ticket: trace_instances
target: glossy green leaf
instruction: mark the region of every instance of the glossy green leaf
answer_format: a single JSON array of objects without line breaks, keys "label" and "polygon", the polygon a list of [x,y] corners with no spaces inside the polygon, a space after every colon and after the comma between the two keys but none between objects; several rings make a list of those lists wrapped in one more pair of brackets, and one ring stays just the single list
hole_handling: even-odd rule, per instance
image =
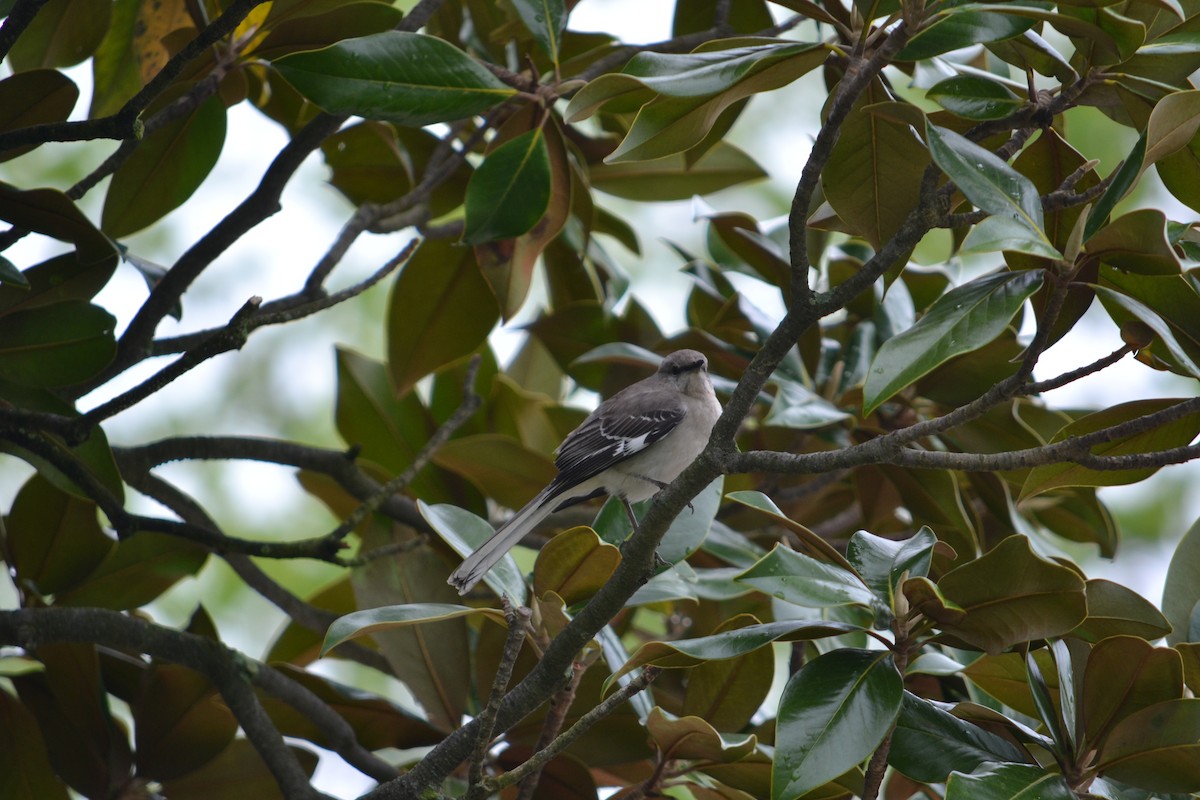
[{"label": "glossy green leaf", "polygon": [[[828,53],[820,46],[790,43],[762,53],[755,47],[675,56],[647,53],[638,55],[655,57],[655,63],[639,64],[648,74],[637,79],[662,95],[640,108],[629,131],[616,150],[605,159],[610,162],[653,160],[682,152],[702,143],[727,108],[756,93],[773,90],[792,82],[825,61]],[[673,59],[669,67],[663,71],[662,59]],[[728,56],[743,49],[751,52],[741,56]]]},{"label": "glossy green leaf", "polygon": [[[269,21],[262,29],[270,32],[247,51],[256,58],[274,61],[290,53],[316,50],[347,40],[384,32],[396,28],[403,16],[401,10],[376,0],[365,2],[348,2],[337,4],[320,14],[319,4],[308,4],[310,13]],[[274,8],[277,4],[273,3],[268,12],[268,18],[274,15]]]},{"label": "glossy green leaf", "polygon": [[[1175,274],[1139,274],[1102,266],[1099,274],[1103,285],[1110,285],[1122,294],[1135,299],[1154,311],[1167,325],[1176,338],[1179,348],[1191,355],[1200,353],[1200,292],[1194,283],[1176,269]],[[1115,310],[1110,303],[1109,310]],[[1152,352],[1156,348],[1151,344]]]},{"label": "glossy green leaf", "polygon": [[98,306],[80,301],[70,301],[43,308],[39,308],[7,314],[0,318],[0,379],[32,387],[58,387],[82,382],[96,374],[109,364],[116,352],[114,333],[116,320],[109,312]]},{"label": "glossy green leaf", "polygon": [[774,766],[772,772],[772,800],[798,797],[826,783],[867,759],[888,732],[899,713],[903,695],[903,681],[887,652],[841,649],[820,656],[805,665],[785,686],[780,702],[776,733]]},{"label": "glossy green leaf", "polygon": [[27,708],[7,691],[0,690],[0,796],[14,800],[67,800],[69,794],[66,786],[54,773],[35,718]]},{"label": "glossy green leaf", "polygon": [[[389,747],[404,749],[434,745],[445,735],[418,715],[380,696],[365,693],[360,689],[341,684],[291,665],[273,665],[287,677],[311,692],[332,709],[350,725],[358,742],[370,751]],[[324,748],[336,746],[332,731],[324,729],[295,708],[276,698],[260,694],[260,700],[272,721],[284,736],[302,738]]]},{"label": "glossy green leaf", "polygon": [[951,9],[941,18],[924,28],[906,44],[897,56],[898,60],[920,60],[975,44],[998,41],[1016,36],[1033,26],[1034,21],[1014,16],[973,10],[970,5],[959,9]]},{"label": "glossy green leaf", "polygon": [[[572,216],[591,216],[590,193],[572,189],[573,184],[578,186],[583,179],[576,164],[570,161],[562,133],[556,123],[551,122],[542,129],[549,166],[549,195],[545,212],[529,230],[514,239],[482,244],[475,247],[476,258],[482,273],[497,298],[505,322],[511,320],[523,307],[532,287],[537,259],[559,235]],[[572,209],[573,199],[577,206],[586,196],[587,210]]]},{"label": "glossy green leaf", "polygon": [[1023,220],[1007,216],[991,216],[971,228],[960,249],[963,254],[998,252],[1016,253],[1054,259],[1060,258],[1058,251],[1047,247],[1045,242],[1039,237],[1030,236],[1028,227]]},{"label": "glossy green leaf", "polygon": [[93,572],[78,586],[56,597],[56,604],[79,607],[92,606],[117,610],[138,608],[152,601],[180,580],[196,574],[204,564],[209,554],[205,548],[184,539],[163,534],[141,531],[119,542]]},{"label": "glossy green leaf", "polygon": [[390,31],[340,42],[322,50],[288,55],[273,64],[299,91],[327,112],[391,121],[402,125],[417,126],[469,117],[482,112],[513,95],[515,90],[507,86],[462,51],[436,37],[412,33]]},{"label": "glossy green leaf", "polygon": [[[1074,748],[1074,729],[1066,723],[1066,710],[1068,702],[1073,703],[1073,686],[1062,682],[1063,671],[1055,669],[1059,681],[1057,693],[1052,697],[1041,667],[1032,652],[1026,652],[1024,660],[1027,672],[1027,681],[1038,716],[1056,747],[1066,752],[1072,752]],[[1051,654],[1052,668],[1058,667],[1058,655],[1053,649],[1047,648]]]},{"label": "glossy green leaf", "polygon": [[1002,119],[1019,109],[1025,102],[1000,82],[973,75],[958,75],[938,82],[927,90],[926,96],[957,116],[973,120]]},{"label": "glossy green leaf", "polygon": [[152,75],[145,74],[160,65],[154,56],[165,51],[161,39],[163,32],[154,31],[153,26],[145,24],[153,12],[138,0],[118,0],[112,4],[112,18],[103,39],[97,48],[92,61],[92,76],[93,88],[88,117],[94,119],[115,113],[142,88]]},{"label": "glossy green leaf", "polygon": [[[1036,718],[1038,713],[1029,684],[1028,671],[1023,656],[1018,652],[1007,652],[996,655],[985,655],[971,662],[961,673],[974,685],[1005,705],[1031,718]],[[1053,670],[1053,664],[1048,651],[1044,648],[1032,651],[1052,695],[1058,693],[1057,675]],[[1051,743],[1048,737],[1045,742]]]},{"label": "glossy green leaf", "polygon": [[1146,640],[1153,641],[1171,634],[1173,627],[1155,606],[1136,592],[1118,583],[1101,579],[1089,579],[1086,584],[1088,616],[1072,635],[1093,643],[1114,636],[1136,636]]},{"label": "glossy green leaf", "polygon": [[1158,102],[1151,113],[1146,130],[1146,149],[1141,168],[1143,172],[1153,164],[1188,145],[1200,128],[1200,90],[1173,92]]},{"label": "glossy green leaf", "polygon": [[1016,238],[1017,231],[1023,244],[1023,252],[1034,252],[1049,258],[1061,257],[1044,232],[1044,220],[1039,193],[1031,181],[986,149],[951,131],[927,122],[925,131],[930,153],[934,161],[974,205],[996,217],[1004,219],[1005,235]]},{"label": "glossy green leaf", "polygon": [[1164,214],[1156,209],[1139,209],[1118,217],[1095,233],[1086,242],[1085,251],[1088,255],[1116,268],[1143,275],[1155,275],[1178,276],[1180,272],[1180,262],[1167,238],[1167,220]]},{"label": "glossy green leaf", "polygon": [[[38,69],[14,74],[0,81],[0,132],[11,131],[40,124],[65,121],[70,114],[79,96],[78,87],[62,73],[52,70]],[[33,149],[34,144],[21,148],[5,150],[0,156],[0,161],[7,161]]]},{"label": "glossy green leaf", "polygon": [[481,345],[500,317],[494,296],[481,275],[470,250],[455,246],[447,240],[426,240],[397,276],[391,292],[388,319],[388,369],[396,394],[403,395],[422,377],[472,353]]},{"label": "glossy green leaf", "polygon": [[664,759],[691,759],[719,763],[737,762],[756,750],[757,740],[753,735],[733,737],[723,737],[707,718],[692,715],[676,718],[669,716],[660,708],[656,707],[651,710],[646,722],[646,728],[650,737],[661,752]]},{"label": "glossy green leaf", "polygon": [[[434,530],[457,552],[465,557],[490,538],[494,532],[488,522],[465,510],[448,504],[430,505],[418,500],[418,508]],[[500,595],[512,597],[523,603],[526,596],[526,588],[521,572],[509,553],[484,575],[484,582]]]},{"label": "glossy green leaf", "polygon": [[[347,443],[359,448],[359,463],[384,479],[407,469],[435,429],[434,421],[416,393],[409,392],[397,398],[385,365],[349,350],[339,349],[336,355],[337,379],[338,385],[336,419],[338,431]],[[408,488],[413,494],[430,502],[452,502],[482,509],[482,505],[472,504],[480,499],[477,491],[464,482],[453,482],[441,468],[431,464],[416,474]]]},{"label": "glossy green leaf", "polygon": [[[470,689],[470,629],[466,618],[452,613],[440,620],[436,612],[425,614],[421,624],[402,624],[375,630],[371,638],[387,662],[391,673],[406,685],[430,722],[442,730],[450,730],[459,724],[468,705]],[[351,578],[357,609],[409,609],[427,604],[458,609],[459,594],[445,582],[452,562],[435,549],[423,546],[409,548],[382,558],[375,558],[353,571]],[[377,517],[360,532],[362,552],[418,541],[416,531]]]},{"label": "glossy green leaf", "polygon": [[530,450],[509,436],[485,433],[463,436],[446,442],[433,457],[434,463],[473,482],[483,493],[510,508],[520,508],[550,482],[557,473],[553,462],[548,456]]},{"label": "glossy green leaf", "polygon": [[489,153],[473,174],[466,190],[465,205],[466,218],[463,243],[472,244],[514,238],[531,230],[547,211],[551,194],[551,165],[544,132],[539,128],[511,139]]},{"label": "glossy green leaf", "polygon": [[[77,254],[49,260],[24,272],[34,289],[27,292],[8,287],[0,287],[0,311],[17,308],[19,304],[43,304],[61,299],[89,299],[106,283],[117,263],[118,252],[116,247],[63,192],[52,189],[19,189],[0,182],[0,218],[19,228],[40,233],[75,245]],[[53,263],[55,275],[47,275],[44,286],[36,278],[36,271],[43,267],[49,272]],[[78,289],[85,282],[89,293],[67,294],[68,289]],[[72,279],[70,288],[62,286],[68,275]]]},{"label": "glossy green leaf", "polygon": [[556,65],[558,64],[561,39],[566,26],[567,14],[564,0],[514,0],[513,5],[522,21],[538,43]]},{"label": "glossy green leaf", "polygon": [[90,797],[103,796],[110,787],[128,780],[132,764],[129,742],[124,730],[114,720],[99,668],[96,646],[92,644],[40,643],[34,652],[45,667],[44,671],[9,678],[22,703],[35,717],[51,763],[58,778],[80,794]]},{"label": "glossy green leaf", "polygon": [[1099,768],[1103,775],[1152,792],[1189,793],[1200,790],[1200,698],[1181,698],[1155,704],[1129,715],[1114,726],[1099,759]]},{"label": "glossy green leaf", "polygon": [[982,277],[951,290],[937,300],[913,327],[885,341],[876,355],[864,387],[864,414],[869,414],[899,391],[955,356],[977,350],[1000,336],[1027,299],[1041,287],[1043,278],[1039,271],[998,272]]},{"label": "glossy green leaf", "polygon": [[800,383],[776,378],[774,381],[776,388],[775,398],[762,424],[802,430],[811,430],[826,427],[849,419],[852,415],[841,410],[824,398],[808,389]]},{"label": "glossy green leaf", "polygon": [[41,475],[34,475],[18,492],[2,531],[7,562],[22,585],[33,587],[42,595],[56,594],[76,586],[86,578],[116,545],[100,528],[95,504],[78,498],[58,489]]},{"label": "glossy green leaf", "polygon": [[[1140,481],[1157,471],[1154,467],[1129,470],[1093,470],[1071,463],[1037,466],[1028,475],[1021,489],[1021,501],[1062,486],[1102,486],[1123,485]],[[1149,430],[1094,446],[1091,452],[1096,455],[1111,456],[1152,452],[1187,445],[1200,434],[1200,410]],[[1160,398],[1119,404],[1083,417],[1069,424],[1056,433],[1052,441],[1057,442],[1135,420],[1182,402],[1180,398]]]},{"label": "glossy green leaf", "polygon": [[569,123],[589,117],[608,99],[628,90],[629,85],[636,83],[659,94],[674,97],[703,97],[723,93],[778,63],[794,60],[815,50],[821,51],[823,60],[825,51],[820,45],[781,41],[719,49],[721,41],[706,43],[704,50],[685,54],[642,52],[632,58],[621,73],[602,76],[581,89],[570,102],[564,116]]},{"label": "glossy green leaf", "polygon": [[620,549],[604,542],[589,528],[580,525],[551,538],[541,550],[535,563],[533,575],[534,596],[541,597],[548,592],[554,592],[569,606],[587,600],[604,585],[621,560]]},{"label": "glossy green leaf", "polygon": [[935,622],[941,630],[973,646],[996,655],[1014,644],[1065,635],[1079,625],[1087,615],[1084,581],[1073,571],[1034,554],[1026,537],[1015,535],[1005,539],[983,556],[948,572],[937,583],[938,594],[929,593],[933,585],[922,579],[910,579],[903,588],[913,606]]},{"label": "glossy green leaf", "polygon": [[1019,764],[992,764],[981,767],[969,775],[958,772],[953,773],[947,782],[945,800],[1072,800],[1076,797],[1061,775],[1039,766]]},{"label": "glossy green leaf", "polygon": [[722,141],[691,166],[682,153],[646,162],[624,162],[612,164],[593,164],[589,166],[589,179],[593,188],[619,197],[644,201],[662,201],[687,199],[695,195],[705,195],[740,184],[766,177],[766,173],[751,156],[730,143]]},{"label": "glossy green leaf", "polygon": [[[55,437],[46,437],[45,444],[55,454],[51,457],[43,457],[11,444],[0,445],[4,452],[13,454],[31,464],[47,479],[59,489],[87,502],[94,502],[89,494],[82,489],[55,464],[69,463],[82,469],[109,492],[119,503],[124,501],[124,484],[103,428],[95,427],[81,444],[70,446]],[[32,411],[48,412],[68,417],[80,416],[73,405],[64,401],[50,390],[32,388],[0,381],[0,395],[16,407]]]},{"label": "glossy green leaf", "polygon": [[6,258],[0,257],[0,285],[7,284],[13,287],[28,290],[30,287],[30,283],[23,273]]},{"label": "glossy green leaf", "polygon": [[385,203],[396,199],[412,188],[411,164],[398,140],[395,128],[388,123],[366,121],[344,128],[326,139],[320,147],[331,172],[329,182],[356,206],[366,202]]},{"label": "glossy green leaf", "polygon": [[1178,651],[1168,648],[1157,648],[1142,639],[1128,636],[1117,636],[1102,641],[1093,646],[1087,659],[1080,696],[1081,730],[1085,747],[1099,749],[1113,727],[1132,714],[1154,705],[1181,697],[1183,690],[1183,665]]},{"label": "glossy green leaf", "polygon": [[1143,132],[1120,167],[1111,177],[1108,187],[1093,207],[1084,230],[1084,241],[1088,239],[1103,226],[1119,201],[1125,197],[1136,183],[1141,171],[1147,145],[1147,133]]},{"label": "glossy green leaf", "polygon": [[834,565],[823,562],[778,544],[769,554],[739,576],[738,580],[778,599],[804,607],[819,608],[850,604],[871,607],[875,601],[874,594],[857,575]]},{"label": "glossy green leaf", "polygon": [[917,533],[907,539],[897,541],[876,536],[862,529],[852,535],[847,546],[847,557],[866,583],[884,603],[894,608],[894,600],[902,578],[921,577],[928,575],[937,538],[930,528],[922,527]]},{"label": "glossy green leaf", "polygon": [[697,638],[667,642],[655,641],[642,645],[624,665],[615,672],[611,681],[641,666],[651,665],[663,668],[678,668],[693,667],[707,661],[735,658],[768,645],[775,641],[805,641],[863,630],[859,626],[842,622],[822,620],[787,620],[750,626]]},{"label": "glossy green leaf", "polygon": [[1200,608],[1200,520],[1196,521],[1177,544],[1166,573],[1162,604],[1162,612],[1173,629],[1167,636],[1167,641],[1172,644],[1198,640],[1191,635],[1195,609]]},{"label": "glossy green leaf", "polygon": [[917,204],[921,178],[929,162],[928,150],[909,125],[897,122],[886,112],[902,104],[890,102],[871,102],[890,96],[873,84],[846,119],[822,175],[822,189],[829,204],[852,231],[866,239],[876,249],[893,236]]},{"label": "glossy green leaf", "polygon": [[1104,286],[1095,286],[1094,290],[1110,315],[1116,319],[1131,316],[1149,326],[1174,361],[1179,372],[1190,377],[1200,377],[1200,367],[1177,338],[1170,326],[1156,311],[1138,300]]},{"label": "glossy green leaf", "polygon": [[219,97],[214,96],[204,101],[192,112],[156,130],[145,138],[129,159],[117,169],[108,188],[100,225],[111,237],[121,238],[144,228],[165,216],[188,200],[215,166],[224,144],[226,128],[225,108]]},{"label": "glossy green leaf", "polygon": [[913,517],[914,524],[928,527],[959,556],[965,559],[973,558],[980,550],[976,518],[970,510],[970,500],[960,473],[947,470],[925,471],[886,465],[878,468],[885,478],[898,492],[903,505]]},{"label": "glossy green leaf", "polygon": [[504,614],[498,609],[483,607],[479,608],[443,603],[418,603],[366,609],[340,617],[331,624],[326,634],[322,650],[323,654],[340,644],[359,637],[391,629],[442,621],[475,614],[479,614],[504,625]]},{"label": "glossy green leaf", "polygon": [[[218,793],[237,793],[260,800],[286,800],[275,778],[248,738],[237,738],[219,756],[198,770],[185,776],[164,782],[162,789],[164,794],[175,800],[210,800]],[[310,750],[295,746],[287,747],[298,762],[303,773],[310,775],[316,770],[318,756]]]},{"label": "glossy green leaf", "polygon": [[13,70],[17,72],[40,68],[68,67],[80,63],[90,57],[100,43],[109,24],[112,5],[111,0],[51,0],[44,4],[13,45],[8,55]]},{"label": "glossy green leaf", "polygon": [[854,568],[841,552],[815,533],[799,523],[787,517],[769,497],[758,491],[735,491],[728,494],[726,499],[740,504],[766,515],[772,524],[782,525],[795,534],[799,544],[808,554],[852,572]]},{"label": "glossy green leaf", "polygon": [[968,773],[989,762],[1027,762],[1030,756],[1001,736],[958,718],[951,713],[952,707],[922,698],[905,691],[888,758],[890,765],[913,780],[928,783],[944,783],[953,771]]},{"label": "glossy green leaf", "polygon": [[[774,676],[774,651],[770,648],[761,648],[730,659],[707,661],[694,667],[688,674],[688,682],[682,709],[683,714],[701,718],[719,731],[734,732],[743,730],[766,698]],[[719,626],[714,635],[759,624],[758,620],[749,614],[743,614],[726,621]]]},{"label": "glossy green leaf", "polygon": [[182,777],[216,758],[231,742],[238,729],[238,720],[219,698],[216,688],[201,673],[177,664],[153,664],[143,678],[140,696],[132,708],[134,718],[136,759],[139,773],[158,780]]}]

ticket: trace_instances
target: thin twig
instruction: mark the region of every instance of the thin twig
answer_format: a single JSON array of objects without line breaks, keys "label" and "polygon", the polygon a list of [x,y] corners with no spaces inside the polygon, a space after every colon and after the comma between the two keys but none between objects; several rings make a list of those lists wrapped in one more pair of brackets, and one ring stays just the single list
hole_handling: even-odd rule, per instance
[{"label": "thin twig", "polygon": [[[542,750],[552,743],[559,736],[568,713],[576,698],[579,686],[584,675],[594,660],[576,660],[571,666],[571,676],[565,686],[554,693],[550,700],[539,737],[534,749],[535,753]],[[530,772],[521,780],[516,800],[531,800],[538,786],[545,763]]]},{"label": "thin twig", "polygon": [[[323,636],[338,615],[307,603],[270,578],[247,555],[228,553],[222,556],[238,576],[250,587],[286,614],[294,623],[319,635]],[[219,531],[218,525],[195,500],[170,483],[149,472],[122,469],[122,477],[135,489],[165,506],[189,523]],[[338,656],[356,661],[386,674],[391,674],[391,667],[380,653],[356,642],[345,642],[338,649]]]},{"label": "thin twig", "polygon": [[466,795],[467,800],[481,800],[488,793],[484,786],[483,770],[493,733],[497,714],[502,698],[507,688],[529,625],[531,610],[524,607],[513,608],[506,595],[503,599],[503,608],[508,627],[505,645],[491,688],[489,699],[478,716],[479,722],[478,737],[468,770],[468,781],[469,789]]},{"label": "thin twig", "polygon": [[548,745],[537,752],[526,762],[502,775],[487,781],[490,791],[497,791],[523,780],[535,771],[540,769],[553,758],[569,746],[594,725],[609,715],[629,699],[646,688],[662,671],[655,667],[645,667],[640,674],[585,714],[573,725]]},{"label": "thin twig", "polygon": [[27,145],[56,141],[63,142],[99,139],[140,139],[143,132],[137,118],[182,71],[185,66],[220,39],[232,32],[251,11],[266,0],[236,0],[215,20],[201,31],[186,45],[166,62],[158,73],[114,114],[96,119],[41,124],[0,133],[0,152]]},{"label": "thin twig", "polygon": [[471,358],[467,367],[463,385],[463,398],[459,406],[451,415],[434,433],[414,457],[406,469],[381,486],[379,490],[357,507],[346,519],[327,535],[330,540],[341,541],[369,515],[375,511],[391,496],[407,487],[443,445],[478,409],[483,402],[474,385],[481,359],[478,354]]},{"label": "thin twig", "polygon": [[1026,394],[1039,394],[1056,389],[1100,371],[1118,362],[1126,355],[1136,351],[1136,347],[1127,344],[1087,365],[1046,380],[1028,383],[1022,391]]}]

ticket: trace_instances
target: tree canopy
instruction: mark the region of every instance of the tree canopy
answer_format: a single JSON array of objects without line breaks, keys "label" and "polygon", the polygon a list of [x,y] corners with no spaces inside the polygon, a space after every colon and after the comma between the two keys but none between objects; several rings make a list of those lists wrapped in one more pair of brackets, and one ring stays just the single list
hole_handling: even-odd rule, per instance
[{"label": "tree canopy", "polygon": [[[1200,525],[1178,543],[1160,604],[1079,566],[1081,546],[1111,558],[1122,534],[1099,492],[1200,457],[1200,89],[1200,1],[1084,0],[997,3],[906,0],[676,0],[669,37],[641,45],[573,27],[568,0],[9,0],[0,3],[0,176],[0,453],[27,466],[0,527],[12,607],[0,609],[0,796],[7,798],[311,798],[318,753],[371,784],[364,797],[673,798],[688,800],[1101,798],[1121,800],[1200,795]],[[629,520],[614,501],[555,514],[464,599],[445,583],[458,561],[555,476],[554,447],[585,418],[587,392],[607,396],[653,371],[661,355],[686,346],[705,352],[725,410],[700,458]],[[270,417],[275,401],[242,347],[263,328],[288,329],[387,284],[382,353],[308,347],[310,360],[336,359],[336,387],[313,414],[334,418],[339,442],[281,429],[276,436],[218,435],[196,423],[159,437],[145,402],[209,361],[227,362],[257,413]],[[227,323],[193,324],[196,285],[270,217],[295,215],[280,197],[313,159],[351,210],[290,295],[229,299]],[[298,525],[230,528],[223,507],[188,490],[192,466],[270,463],[329,510]],[[168,624],[155,604],[177,584],[220,565],[287,616],[283,628],[245,619],[257,652],[234,649],[202,600],[183,627]],[[261,173],[164,266],[142,251],[141,231],[165,230],[228,148],[252,150]],[[670,245],[673,261],[650,266],[688,276],[679,296],[638,297],[623,262],[659,233],[636,210],[696,196],[702,246]],[[1129,401],[1083,409],[1056,404],[1053,391],[1126,362],[1179,377],[1179,397],[1147,387]],[[727,207],[720,192],[768,177],[790,156],[804,165],[778,220]],[[816,136],[782,150],[738,147],[730,130],[760,107],[811,123]],[[1049,375],[1038,361],[1083,326],[1088,314],[1110,354]],[[225,140],[229,110],[249,105],[288,133],[282,149]],[[390,243],[393,254],[364,279],[338,284],[352,245],[369,237]],[[54,146],[88,162],[81,180],[21,170],[22,160]],[[97,299],[116,274],[142,274],[147,295],[128,316]],[[1114,165],[1087,156],[1081,142],[1099,120],[1133,142]],[[818,103],[780,101],[802,77],[821,87]],[[321,583],[276,568],[282,561],[325,564]],[[18,242],[51,241],[54,255],[30,264]],[[491,337],[503,325],[521,344],[501,359]],[[686,325],[664,330],[653,306],[675,309]],[[79,70],[90,70],[91,98],[81,106]]]}]

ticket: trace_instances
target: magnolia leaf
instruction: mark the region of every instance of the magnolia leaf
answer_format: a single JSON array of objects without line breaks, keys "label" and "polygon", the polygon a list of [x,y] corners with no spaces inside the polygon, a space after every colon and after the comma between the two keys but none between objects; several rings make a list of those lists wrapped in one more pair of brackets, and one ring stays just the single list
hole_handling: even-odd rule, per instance
[{"label": "magnolia leaf", "polygon": [[437,122],[461,119],[481,113],[516,93],[461,50],[437,37],[398,31],[389,31],[358,38],[345,40],[324,49],[287,55],[274,62],[274,67],[305,96],[328,113],[354,115],[417,127]]},{"label": "magnolia leaf", "polygon": [[329,626],[322,648],[322,654],[347,641],[379,631],[446,620],[475,614],[479,614],[498,623],[505,624],[503,611],[489,607],[475,608],[453,604],[435,603],[419,603],[376,608],[359,611],[340,617]]},{"label": "magnolia leaf", "polygon": [[772,800],[798,797],[841,775],[866,759],[884,738],[899,713],[903,694],[903,681],[886,651],[839,649],[820,656],[806,664],[786,685],[780,700],[776,733],[774,766],[772,773]]},{"label": "magnolia leaf", "polygon": [[874,594],[857,575],[840,567],[820,561],[778,544],[769,554],[739,576],[738,580],[779,599],[804,607],[819,608],[852,604],[871,608],[875,600]]},{"label": "magnolia leaf", "polygon": [[538,43],[549,56],[556,66],[559,62],[559,51],[567,20],[567,11],[563,0],[513,0],[513,5],[522,21]]},{"label": "magnolia leaf", "polygon": [[1023,231],[1023,237],[1030,242],[1029,249],[1039,248],[1050,257],[1062,258],[1046,236],[1039,192],[1031,181],[988,150],[949,130],[938,127],[927,121],[925,131],[930,153],[934,161],[973,204],[992,215],[1006,219]]},{"label": "magnolia leaf", "polygon": [[1024,304],[1043,284],[1042,272],[1035,271],[1003,272],[987,275],[951,290],[936,301],[913,327],[885,341],[876,355],[864,386],[864,414],[869,414],[899,391],[955,356],[977,350],[1000,336]]},{"label": "magnolia leaf", "polygon": [[481,274],[470,250],[456,247],[448,240],[426,240],[397,276],[391,293],[388,317],[388,369],[397,394],[404,395],[422,377],[472,353],[482,344],[498,319],[499,313],[494,296]]},{"label": "magnolia leaf", "polygon": [[1162,604],[1163,615],[1173,628],[1166,638],[1169,643],[1174,644],[1198,641],[1191,633],[1196,611],[1200,606],[1200,520],[1196,521],[1185,534],[1177,545],[1166,573]]},{"label": "magnolia leaf", "polygon": [[1035,555],[1026,537],[1015,535],[1005,539],[983,556],[948,572],[937,582],[935,594],[929,592],[933,585],[918,577],[905,582],[904,590],[913,606],[935,622],[941,630],[975,647],[995,655],[1015,644],[1067,634],[1082,622],[1087,612],[1084,582],[1074,571]]},{"label": "magnolia leaf", "polygon": [[[1036,467],[1026,477],[1018,500],[1023,500],[1060,487],[1125,485],[1143,480],[1157,471],[1158,467],[1124,470],[1093,470],[1071,462]],[[1148,430],[1096,445],[1090,450],[1094,455],[1103,456],[1150,453],[1186,445],[1200,434],[1200,409],[1184,416]],[[1119,404],[1080,418],[1064,427],[1053,436],[1052,443],[1073,437],[1086,435],[1110,427],[1133,421],[1186,401],[1179,398],[1159,398]]]},{"label": "magnolia leaf", "polygon": [[1000,82],[973,75],[958,75],[939,82],[927,90],[926,97],[960,117],[973,120],[1001,119],[1016,111],[1025,102]]},{"label": "magnolia leaf", "polygon": [[1076,796],[1061,775],[1039,766],[1019,764],[986,764],[969,775],[958,772],[952,773],[946,785],[945,800],[1048,800],[1073,800]]},{"label": "magnolia leaf", "polygon": [[530,231],[546,212],[551,196],[551,163],[544,132],[540,127],[509,140],[490,153],[472,175],[467,187],[465,201],[465,224],[463,243],[472,244],[513,238]]},{"label": "magnolia leaf", "polygon": [[947,706],[917,696],[905,691],[887,762],[903,774],[914,780],[927,783],[943,783],[952,771],[971,772],[988,762],[1025,762],[1030,760],[1029,755],[1005,738],[956,717],[947,710]]}]

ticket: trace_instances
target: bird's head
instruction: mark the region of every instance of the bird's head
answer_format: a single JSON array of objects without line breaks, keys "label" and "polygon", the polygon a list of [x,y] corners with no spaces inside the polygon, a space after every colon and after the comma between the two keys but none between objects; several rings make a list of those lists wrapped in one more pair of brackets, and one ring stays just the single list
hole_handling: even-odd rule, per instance
[{"label": "bird's head", "polygon": [[659,366],[658,373],[676,385],[681,392],[698,395],[710,390],[711,384],[707,372],[708,360],[701,352],[685,349],[673,352],[664,358]]}]

